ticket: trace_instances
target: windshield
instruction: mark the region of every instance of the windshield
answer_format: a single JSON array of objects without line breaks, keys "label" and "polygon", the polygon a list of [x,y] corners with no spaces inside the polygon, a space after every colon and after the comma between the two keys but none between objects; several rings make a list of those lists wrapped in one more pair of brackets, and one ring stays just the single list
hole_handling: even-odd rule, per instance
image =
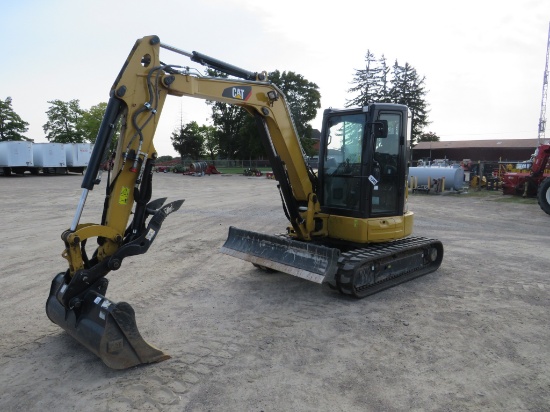
[{"label": "windshield", "polygon": [[337,116],[332,117],[328,125],[327,146],[325,151],[323,172],[324,178],[323,206],[342,208],[359,212],[361,188],[360,184],[363,138],[365,122],[365,114],[356,114]]}]

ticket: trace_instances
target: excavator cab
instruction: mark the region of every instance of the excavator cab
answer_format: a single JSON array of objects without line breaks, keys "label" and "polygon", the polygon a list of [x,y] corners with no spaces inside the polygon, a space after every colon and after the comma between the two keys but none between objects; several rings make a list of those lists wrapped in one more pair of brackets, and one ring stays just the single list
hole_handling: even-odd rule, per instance
[{"label": "excavator cab", "polygon": [[324,113],[323,130],[321,140],[319,173],[320,187],[321,211],[328,214],[366,219],[372,217],[399,216],[403,214],[405,199],[406,151],[408,110],[405,106],[376,104],[372,104],[356,110],[341,110],[327,109]]}]

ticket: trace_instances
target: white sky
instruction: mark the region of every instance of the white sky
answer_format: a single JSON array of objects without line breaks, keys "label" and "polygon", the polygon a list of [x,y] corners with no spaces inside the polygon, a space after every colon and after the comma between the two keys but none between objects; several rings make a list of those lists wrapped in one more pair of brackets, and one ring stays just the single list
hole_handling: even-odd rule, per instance
[{"label": "white sky", "polygon": [[[0,63],[0,98],[13,97],[12,107],[30,126],[27,136],[38,142],[46,142],[42,127],[47,120],[48,101],[79,99],[83,110],[108,99],[110,88],[135,41],[143,36],[155,34],[165,43],[187,51],[198,51],[250,71],[294,71],[319,86],[322,107],[311,126],[320,129],[323,109],[330,107],[344,107],[355,70],[363,68],[367,48],[378,57],[384,54],[389,64],[409,62],[426,81],[431,124],[426,128],[446,140],[537,138],[550,15],[550,0],[464,0],[456,2],[420,0],[367,1],[363,0],[340,0],[333,2],[294,0],[261,1],[255,0],[166,0],[157,2],[138,0],[17,0],[0,0],[0,38],[4,39]],[[211,111],[201,99],[168,97],[155,138],[155,145],[160,155],[175,155],[169,136],[181,121],[206,124]],[[161,49],[161,58],[165,63],[204,68],[179,55]],[[545,136],[550,138],[550,124]]]}]

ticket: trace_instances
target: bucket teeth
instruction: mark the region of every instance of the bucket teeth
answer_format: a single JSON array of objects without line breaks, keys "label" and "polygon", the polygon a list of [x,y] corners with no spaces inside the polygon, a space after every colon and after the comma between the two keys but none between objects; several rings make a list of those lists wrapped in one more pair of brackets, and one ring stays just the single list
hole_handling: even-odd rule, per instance
[{"label": "bucket teeth", "polygon": [[139,332],[135,319],[135,313],[132,307],[126,302],[119,302],[109,314],[106,320],[105,331],[102,337],[98,355],[107,366],[114,369],[124,369],[141,364],[145,364],[159,362],[170,358],[170,356],[149,344],[144,340]]}]

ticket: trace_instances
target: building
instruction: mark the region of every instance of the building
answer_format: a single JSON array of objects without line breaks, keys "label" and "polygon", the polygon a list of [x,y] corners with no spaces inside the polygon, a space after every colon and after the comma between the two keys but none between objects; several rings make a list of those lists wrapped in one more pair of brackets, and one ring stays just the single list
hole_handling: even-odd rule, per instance
[{"label": "building", "polygon": [[512,163],[529,160],[532,155],[539,144],[537,139],[507,139],[505,140],[478,140],[456,141],[420,142],[412,149],[412,158],[413,164],[422,159],[446,159],[459,162],[465,159],[469,159],[473,161],[506,162],[512,162]]}]

